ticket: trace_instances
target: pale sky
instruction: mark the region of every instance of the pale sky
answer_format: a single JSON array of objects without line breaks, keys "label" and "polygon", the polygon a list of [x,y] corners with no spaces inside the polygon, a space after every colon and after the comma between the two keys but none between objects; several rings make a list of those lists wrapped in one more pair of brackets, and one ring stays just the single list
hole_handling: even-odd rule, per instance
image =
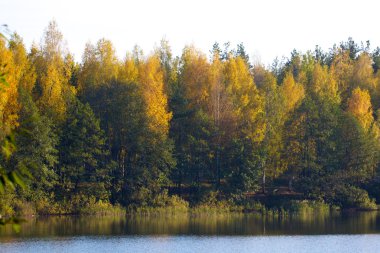
[{"label": "pale sky", "polygon": [[120,59],[124,58],[126,51],[130,51],[136,43],[147,53],[151,52],[156,44],[164,37],[169,41],[175,55],[180,55],[184,45],[193,44],[207,54],[216,40],[221,44],[228,41],[234,46],[238,43],[243,42],[251,58],[258,58],[267,65],[276,57],[289,56],[293,48],[303,51],[314,49],[317,44],[326,50],[351,36],[357,42],[370,40],[372,47],[380,46],[380,0],[370,0],[351,1],[331,0],[262,0],[258,1],[238,0],[227,1],[187,0],[141,0],[129,1],[107,0],[66,0],[62,1],[48,0],[0,0],[0,24],[7,24],[11,31],[17,31],[23,38],[28,49],[33,41],[39,43],[46,27],[52,19],[56,20],[70,50],[80,62],[86,41],[94,42],[103,37],[112,41]]}]

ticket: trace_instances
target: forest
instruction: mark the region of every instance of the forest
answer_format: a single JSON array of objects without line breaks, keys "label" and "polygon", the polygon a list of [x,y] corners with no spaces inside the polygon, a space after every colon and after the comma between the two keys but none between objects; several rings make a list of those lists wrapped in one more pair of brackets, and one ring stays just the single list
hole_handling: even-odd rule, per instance
[{"label": "forest", "polygon": [[293,49],[288,58],[274,60],[270,66],[251,62],[243,44],[239,44],[233,49],[229,43],[221,44],[215,43],[207,54],[190,45],[184,47],[180,56],[173,56],[169,42],[164,39],[147,55],[137,45],[120,60],[111,41],[102,38],[95,44],[87,43],[80,63],[76,62],[65,45],[63,36],[54,20],[45,30],[41,43],[26,49],[21,36],[15,33],[0,37],[0,215],[11,215],[24,212],[39,214],[70,214],[139,207],[160,208],[171,206],[188,207],[217,204],[243,206],[264,199],[274,199],[284,192],[295,198],[321,202],[342,208],[375,208],[380,199],[379,141],[380,137],[380,48],[372,49],[369,41],[358,44],[351,38],[324,51],[319,47],[303,53]]}]

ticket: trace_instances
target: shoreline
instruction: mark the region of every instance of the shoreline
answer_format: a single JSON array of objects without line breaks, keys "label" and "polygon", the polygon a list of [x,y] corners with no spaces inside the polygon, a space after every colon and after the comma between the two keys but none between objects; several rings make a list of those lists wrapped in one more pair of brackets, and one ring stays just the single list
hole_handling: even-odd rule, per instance
[{"label": "shoreline", "polygon": [[[236,206],[233,210],[225,209],[219,209],[216,207],[201,208],[197,207],[190,207],[184,211],[169,207],[164,208],[160,207],[159,208],[151,207],[140,207],[134,210],[129,210],[126,207],[122,212],[94,213],[56,213],[34,214],[19,215],[15,216],[24,219],[36,218],[61,217],[124,217],[122,216],[128,217],[138,215],[144,216],[177,215],[203,216],[204,215],[228,215],[239,214],[246,215],[255,214],[265,216],[276,216],[280,217],[293,216],[305,214],[321,213],[329,215],[334,214],[351,214],[356,213],[379,212],[379,208],[375,209],[361,208],[342,208],[342,209],[331,207],[331,206],[327,209],[312,208],[297,210],[292,210],[281,208],[266,208],[262,210],[252,209],[243,209],[237,210]],[[3,216],[2,218],[7,218],[7,216]]]}]

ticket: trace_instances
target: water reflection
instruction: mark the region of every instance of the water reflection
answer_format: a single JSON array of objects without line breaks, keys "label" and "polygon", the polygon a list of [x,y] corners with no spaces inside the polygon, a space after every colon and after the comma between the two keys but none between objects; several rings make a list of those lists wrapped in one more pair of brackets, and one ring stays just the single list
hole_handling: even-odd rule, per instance
[{"label": "water reflection", "polygon": [[283,217],[273,216],[262,216],[258,214],[229,214],[195,215],[188,214],[176,215],[152,215],[148,216],[140,215],[121,217],[75,217],[71,216],[57,217],[40,217],[32,219],[22,225],[22,229],[20,234],[15,234],[11,226],[0,227],[0,240],[7,241],[17,238],[24,237],[48,237],[85,236],[93,236],[102,235],[106,236],[117,235],[299,235],[322,234],[359,234],[380,233],[380,214],[377,212],[360,212],[358,213],[350,213],[323,215],[314,214]]}]

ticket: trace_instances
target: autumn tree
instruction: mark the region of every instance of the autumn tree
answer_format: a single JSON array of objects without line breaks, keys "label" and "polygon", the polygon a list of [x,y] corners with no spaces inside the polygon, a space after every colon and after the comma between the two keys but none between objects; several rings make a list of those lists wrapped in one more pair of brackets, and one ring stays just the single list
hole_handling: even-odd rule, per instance
[{"label": "autumn tree", "polygon": [[169,129],[169,125],[172,115],[168,110],[168,106],[167,97],[165,93],[164,84],[164,75],[160,65],[159,59],[155,56],[151,56],[143,63],[139,65],[139,72],[138,81],[141,86],[142,92],[147,105],[146,111],[147,117],[149,121],[148,126],[151,132],[156,134],[159,142],[165,142],[167,138]]},{"label": "autumn tree", "polygon": [[262,175],[262,189],[265,193],[266,178],[274,179],[280,176],[286,169],[286,164],[282,158],[282,154],[284,147],[284,133],[285,131],[284,126],[286,118],[286,113],[283,94],[281,88],[277,85],[277,81],[274,75],[268,71],[262,66],[254,66],[254,79],[260,92],[265,99],[265,121],[266,125],[265,136],[260,146],[260,154],[263,158]]},{"label": "autumn tree", "polygon": [[356,61],[355,60],[353,71],[353,81],[354,85],[361,87],[362,89],[366,89],[371,91],[375,91],[377,83],[375,78],[374,77],[374,72],[372,66],[372,60],[368,54],[364,52],[364,53],[360,54]]},{"label": "autumn tree", "polygon": [[13,34],[9,43],[9,47],[13,54],[14,63],[16,68],[16,72],[15,75],[19,81],[19,88],[20,88],[31,94],[35,84],[36,78],[35,68],[30,61],[22,39],[17,33]]},{"label": "autumn tree", "polygon": [[373,113],[369,92],[366,90],[362,90],[361,88],[358,88],[354,89],[350,98],[348,99],[347,104],[347,109],[351,114],[355,116],[360,123],[363,128],[367,130],[371,128],[374,122]]},{"label": "autumn tree", "polygon": [[368,90],[371,96],[371,101],[374,106],[377,107],[380,105],[378,101],[379,95],[379,90],[378,86],[379,80],[379,75],[376,76],[372,65],[373,63],[372,59],[367,52],[362,52],[358,57],[354,64],[353,73],[353,77],[352,81],[354,86],[353,88],[359,87],[362,89]]},{"label": "autumn tree", "polygon": [[[379,196],[380,76],[380,48],[370,53],[368,43],[360,47],[351,38],[326,52],[317,46],[314,52],[292,50],[289,59],[275,60],[270,69],[257,64],[252,66],[247,52],[242,43],[233,49],[228,41],[221,47],[217,42],[208,56],[193,46],[186,46],[179,57],[174,56],[167,40],[163,39],[151,54],[145,55],[137,45],[120,60],[111,41],[102,38],[94,44],[86,43],[81,64],[68,51],[55,20],[46,29],[40,45],[35,44],[27,51],[20,36],[16,34],[0,38],[0,185],[0,211],[9,196],[2,190],[7,183],[22,201],[32,202],[39,213],[74,213],[98,204],[94,200],[121,204],[125,206],[163,206],[172,200],[167,194],[183,194],[192,204],[207,203],[203,195],[211,191],[212,200],[225,198],[242,202],[248,193],[256,193],[261,189],[264,194],[276,194],[267,187],[282,187],[288,179],[290,189],[300,192],[308,199],[316,199],[344,207],[374,207],[366,190],[373,196]],[[24,171],[27,178],[21,181],[20,176]],[[17,203],[10,201],[9,206],[15,208]]]},{"label": "autumn tree", "polygon": [[81,71],[78,77],[78,86],[80,94],[83,94],[83,96],[91,96],[92,92],[101,85],[105,85],[109,84],[112,80],[117,78],[119,69],[119,63],[115,53],[115,50],[110,40],[100,39],[95,46],[87,42],[83,56],[82,62],[82,66]]},{"label": "autumn tree", "polygon": [[292,74],[288,73],[289,74],[286,74],[283,82],[281,87],[282,91],[284,97],[285,105],[284,105],[287,112],[292,112],[300,103],[304,97],[305,95],[304,87],[300,84],[296,83]]},{"label": "autumn tree", "polygon": [[233,137],[230,153],[230,159],[227,173],[231,186],[236,185],[238,190],[254,190],[257,186],[258,169],[263,166],[262,160],[257,153],[257,146],[264,140],[266,126],[265,121],[265,109],[264,98],[260,95],[246,62],[241,57],[229,58],[226,64],[225,71],[226,92],[230,96],[234,115],[236,118],[236,132]]},{"label": "autumn tree", "polygon": [[327,66],[322,66],[319,64],[315,64],[314,68],[313,69],[310,84],[312,91],[310,91],[316,94],[314,95],[320,96],[326,99],[329,99],[335,103],[339,104],[340,102],[340,97],[337,83],[333,76],[330,73]]},{"label": "autumn tree", "polygon": [[18,91],[20,75],[14,61],[14,56],[12,52],[8,47],[5,39],[1,37],[0,40],[0,73],[3,73],[2,80],[3,80],[0,84],[0,141],[2,142],[6,136],[10,134],[12,130],[18,126],[18,114],[20,107],[18,101]]},{"label": "autumn tree", "polygon": [[67,73],[65,58],[67,54],[62,34],[59,30],[56,22],[52,20],[49,24],[45,32],[42,44],[39,50],[32,55],[32,61],[36,67],[37,79],[35,90],[37,97],[37,103],[41,110],[55,121],[60,124],[65,118],[67,106],[74,93],[74,89],[69,82],[70,81],[71,73]]},{"label": "autumn tree", "polygon": [[330,69],[332,76],[336,80],[338,88],[343,104],[347,101],[353,86],[352,84],[354,67],[353,64],[353,60],[351,59],[348,51],[337,50],[334,54]]},{"label": "autumn tree", "polygon": [[126,56],[124,61],[120,67],[118,79],[119,81],[127,83],[137,83],[138,81],[139,74],[138,65],[137,63],[130,53],[129,52]]}]

